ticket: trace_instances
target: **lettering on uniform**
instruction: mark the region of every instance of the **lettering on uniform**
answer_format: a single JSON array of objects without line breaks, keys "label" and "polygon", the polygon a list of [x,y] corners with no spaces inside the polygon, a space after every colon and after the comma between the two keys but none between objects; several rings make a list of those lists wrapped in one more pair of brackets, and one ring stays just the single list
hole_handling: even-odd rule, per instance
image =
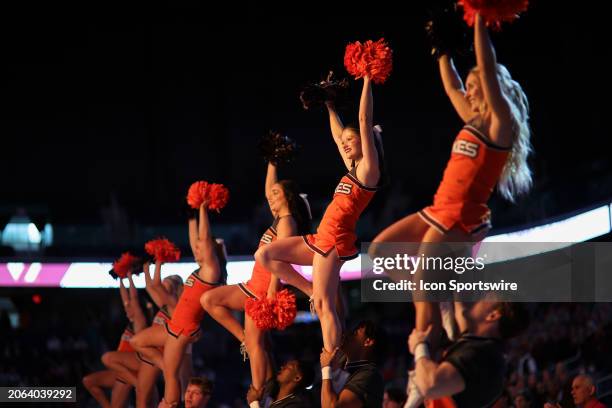
[{"label": "lettering on uniform", "polygon": [[185,281],[185,286],[193,287],[194,283],[194,278],[190,277]]},{"label": "lettering on uniform", "polygon": [[341,194],[350,195],[352,188],[353,185],[348,183],[340,182],[336,188],[335,191],[335,193]]},{"label": "lettering on uniform", "polygon": [[263,235],[260,241],[264,243],[264,244],[268,244],[272,242],[272,236],[268,234],[263,234]]},{"label": "lettering on uniform", "polygon": [[470,142],[466,140],[458,139],[453,145],[452,151],[458,154],[462,154],[472,158],[476,157],[478,154],[479,145],[476,143]]}]

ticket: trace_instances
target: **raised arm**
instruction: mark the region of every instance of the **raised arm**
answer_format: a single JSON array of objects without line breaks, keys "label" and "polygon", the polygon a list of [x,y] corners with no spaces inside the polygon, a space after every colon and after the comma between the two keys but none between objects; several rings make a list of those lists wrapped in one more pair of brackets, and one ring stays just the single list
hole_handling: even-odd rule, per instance
[{"label": "raised arm", "polygon": [[380,173],[378,155],[374,141],[373,124],[373,97],[370,77],[366,76],[363,80],[363,85],[359,110],[359,118],[360,136],[362,152],[363,157],[357,169],[357,178],[366,185],[371,186],[377,185],[380,177]]},{"label": "raised arm", "polygon": [[156,260],[155,265],[153,280],[153,285],[157,287],[162,285],[161,274],[161,262]]},{"label": "raised arm", "polygon": [[203,203],[200,207],[200,213],[198,229],[198,253],[199,263],[201,267],[199,273],[200,277],[206,281],[215,282],[220,278],[220,265],[215,248],[216,247],[216,243],[212,235],[208,214],[206,207],[207,203]]},{"label": "raised arm", "polygon": [[150,269],[150,263],[148,262],[144,262],[143,267],[143,273],[145,281],[145,290],[149,293],[150,288],[153,286],[152,279],[149,273]]},{"label": "raised arm", "polygon": [[123,282],[123,278],[119,278],[119,282],[120,284],[119,288],[121,300],[125,310],[127,314],[128,312],[128,308],[130,300],[129,294]]},{"label": "raised arm", "polygon": [[189,241],[190,247],[192,251],[192,253],[197,259],[196,252],[197,251],[196,246],[198,238],[198,226],[196,218],[194,217],[195,218],[190,218],[188,221],[188,227]]},{"label": "raised arm", "polygon": [[337,112],[333,103],[329,101],[325,102],[328,111],[331,131],[333,138],[338,148],[341,157],[346,167],[350,170],[352,165],[351,160],[347,159],[344,154],[341,137],[343,132],[344,128],[342,121]]},{"label": "raised arm", "polygon": [[451,58],[447,55],[442,55],[438,60],[441,79],[446,93],[460,118],[466,123],[475,115],[469,103],[465,97],[465,91],[463,83],[457,71]]},{"label": "raised arm", "polygon": [[323,349],[320,357],[320,361],[322,369],[321,400],[321,408],[360,408],[364,406],[363,402],[360,397],[348,389],[342,389],[338,394],[334,389],[331,378],[331,372],[338,368],[338,349],[336,349],[331,353]]},{"label": "raised arm", "polygon": [[[492,112],[492,124],[494,128],[496,124],[503,127],[511,126],[512,118],[510,103],[503,94],[497,75],[497,63],[495,51],[489,36],[488,31],[481,16],[477,14],[475,23],[474,36],[475,51],[480,80],[485,101]],[[496,134],[490,134],[491,138],[496,142],[505,142],[496,140]]]},{"label": "raised arm", "polygon": [[145,285],[145,289],[159,309],[160,308],[169,304],[173,304],[175,300],[172,294],[168,293],[161,280],[161,263],[156,261],[153,279],[149,274],[149,264],[147,261],[144,265]]},{"label": "raised arm", "polygon": [[[272,197],[272,191],[274,184],[276,184],[278,180],[277,171],[276,165],[271,162],[269,162],[267,167],[267,171],[265,183],[265,192],[266,198],[269,202]],[[274,216],[274,213],[271,208]]]},{"label": "raised arm", "polygon": [[431,332],[431,325],[424,331],[414,329],[409,337],[408,344],[410,353],[415,356],[416,373],[414,381],[419,391],[424,398],[430,399],[434,399],[453,395],[462,391],[465,389],[465,381],[457,369],[451,364],[445,361],[439,364],[431,359],[428,348],[428,343]]},{"label": "raised arm", "polygon": [[147,327],[147,323],[146,318],[140,304],[139,300],[138,291],[133,281],[131,273],[128,273],[128,279],[130,284],[129,291],[129,295],[130,301],[129,306],[131,310],[133,327],[135,332],[139,332]]},{"label": "raised arm", "polygon": [[415,382],[419,390],[423,396],[428,399],[435,399],[453,395],[465,390],[465,384],[463,379],[458,371],[452,364],[445,362],[438,364],[428,358],[420,358],[416,364],[416,373]]}]

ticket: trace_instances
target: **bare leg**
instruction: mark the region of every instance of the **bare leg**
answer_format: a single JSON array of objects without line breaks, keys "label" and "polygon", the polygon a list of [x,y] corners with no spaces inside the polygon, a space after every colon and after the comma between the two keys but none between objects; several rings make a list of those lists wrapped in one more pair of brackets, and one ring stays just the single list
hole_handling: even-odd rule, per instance
[{"label": "bare leg", "polygon": [[272,346],[270,337],[269,332],[265,332],[263,335],[264,348],[266,357],[266,367],[265,382],[267,382],[271,379],[276,375],[274,363],[272,356]]},{"label": "bare leg", "polygon": [[111,408],[111,404],[104,391],[104,389],[112,389],[116,381],[116,375],[110,370],[105,370],[92,373],[84,377],[82,381],[84,386],[99,404],[104,408]]},{"label": "bare leg", "polygon": [[338,284],[338,286],[335,305],[336,305],[336,309],[338,317],[340,323],[341,333],[344,333],[346,329],[346,311],[345,300],[343,295],[341,281]]},{"label": "bare leg", "polygon": [[245,317],[245,333],[246,337],[245,341],[249,357],[251,371],[252,383],[253,387],[259,390],[264,386],[267,379],[268,361],[265,345],[264,332],[258,329],[254,321],[247,315]]},{"label": "bare leg", "polygon": [[181,386],[181,399],[183,399],[190,378],[193,377],[193,373],[192,356],[191,352],[186,352],[184,356],[179,370],[179,374]]},{"label": "bare leg", "polygon": [[237,321],[231,312],[231,310],[239,311],[244,310],[244,303],[246,296],[237,285],[231,285],[227,286],[221,286],[204,293],[201,298],[201,303],[204,308],[212,317],[232,334],[240,342],[244,342],[244,334],[242,325]]},{"label": "bare leg", "polygon": [[165,384],[164,399],[167,404],[172,404],[180,402],[181,396],[180,397],[181,387],[179,373],[181,364],[184,357],[187,346],[192,340],[188,337],[181,335],[177,338],[172,336],[168,336],[164,347],[164,351],[163,355],[164,359],[164,372],[163,370]]},{"label": "bare leg", "polygon": [[133,387],[129,384],[122,383],[117,381],[114,385],[112,389],[111,396],[111,408],[122,408],[126,407],[130,396],[130,393]]},{"label": "bare leg", "polygon": [[[461,256],[470,255],[471,246],[469,244],[465,246],[461,245],[455,246],[451,248],[444,247],[443,243],[448,243],[452,242],[461,243],[468,243],[472,240],[470,236],[457,229],[454,229],[445,234],[443,234],[431,226],[423,238],[423,242],[420,247],[419,252],[423,254],[425,258],[439,256],[445,257],[450,256]],[[417,330],[426,330],[430,324],[432,327],[432,333],[430,337],[430,344],[431,350],[435,352],[439,344],[442,332],[442,323],[440,309],[440,303],[433,301],[415,301],[416,317],[416,321],[415,326]],[[426,272],[419,268],[414,275],[416,281],[427,278]]]},{"label": "bare leg", "polygon": [[340,270],[341,264],[337,251],[334,249],[325,257],[317,253],[314,255],[313,268],[313,294],[316,311],[321,323],[324,347],[327,351],[332,351],[341,344],[341,325],[336,310],[336,298],[338,289],[339,281],[338,275]]},{"label": "bare leg", "polygon": [[373,241],[374,243],[397,242],[422,242],[426,232],[428,231],[430,227],[416,212],[397,221],[385,229],[376,236]]},{"label": "bare leg", "polygon": [[304,265],[312,265],[313,259],[313,254],[304,242],[302,237],[290,237],[281,239],[259,248],[255,254],[256,261],[260,263],[269,271],[290,285],[295,287],[310,297],[313,293],[312,284],[296,271],[292,268],[291,264]]},{"label": "bare leg", "polygon": [[109,369],[114,371],[117,377],[135,386],[137,382],[136,374],[138,370],[140,363],[135,353],[131,352],[126,352],[112,351],[110,352],[106,352],[102,357],[102,362]]},{"label": "bare leg", "polygon": [[149,327],[137,333],[131,338],[130,343],[134,349],[138,351],[145,359],[152,362],[159,367],[163,369],[163,357],[160,348],[164,346],[166,339],[168,335],[165,328],[158,324],[154,324]]},{"label": "bare leg", "polygon": [[155,386],[156,381],[161,371],[158,367],[142,362],[138,372],[138,381],[136,387],[136,408],[147,408],[157,405],[155,395],[157,395],[157,390]]}]

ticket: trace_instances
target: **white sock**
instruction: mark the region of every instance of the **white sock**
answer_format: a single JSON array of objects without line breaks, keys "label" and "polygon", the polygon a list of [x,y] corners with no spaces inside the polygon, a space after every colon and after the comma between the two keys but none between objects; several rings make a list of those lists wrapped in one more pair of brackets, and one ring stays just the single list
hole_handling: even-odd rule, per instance
[{"label": "white sock", "polygon": [[454,314],[454,307],[453,303],[449,302],[440,302],[439,306],[442,320],[442,325],[450,341],[455,341],[457,338],[457,327]]},{"label": "white sock", "polygon": [[417,408],[422,405],[424,399],[414,381],[414,377],[416,374],[414,370],[410,370],[409,373],[406,390],[408,398],[403,408]]}]

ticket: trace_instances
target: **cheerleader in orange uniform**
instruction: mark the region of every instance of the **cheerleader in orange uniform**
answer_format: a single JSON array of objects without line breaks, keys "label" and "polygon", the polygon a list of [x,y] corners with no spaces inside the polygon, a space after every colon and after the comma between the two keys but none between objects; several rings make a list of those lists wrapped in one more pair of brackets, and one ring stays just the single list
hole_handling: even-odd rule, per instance
[{"label": "cheerleader in orange uniform", "polygon": [[[82,379],[85,387],[101,406],[105,408],[125,406],[127,402],[133,385],[126,380],[124,374],[127,370],[132,376],[138,370],[139,362],[129,342],[134,333],[146,327],[146,319],[138,301],[137,290],[132,281],[132,274],[128,273],[127,277],[130,283],[129,294],[120,277],[120,293],[125,312],[130,322],[124,330],[120,339],[117,351],[106,352],[102,357],[102,361],[107,369],[89,374]],[[110,402],[105,394],[103,389],[111,389],[111,397]]]},{"label": "cheerleader in orange uniform", "polygon": [[149,271],[151,265],[147,262],[143,265],[145,281],[145,288],[153,301],[159,309],[153,319],[151,326],[143,330],[131,339],[131,345],[138,351],[138,356],[143,362],[160,367],[162,367],[162,348],[166,339],[166,331],[165,327],[176,307],[179,297],[183,291],[183,283],[180,275],[171,275],[161,280],[161,262],[156,261],[152,279]]},{"label": "cheerleader in orange uniform", "polygon": [[156,262],[152,279],[149,272],[150,266],[148,262],[143,265],[146,291],[159,309],[155,315],[151,325],[137,334],[131,339],[130,343],[137,352],[137,356],[142,362],[137,374],[136,393],[136,404],[137,408],[150,406],[151,401],[155,402],[158,398],[155,383],[161,371],[163,346],[167,337],[165,325],[170,318],[183,289],[182,279],[177,275],[171,275],[161,280],[161,262]]},{"label": "cheerleader in orange uniform", "polygon": [[[465,88],[448,54],[441,55],[438,60],[440,72],[445,91],[455,109],[465,124],[455,139],[447,166],[432,205],[402,219],[387,228],[375,238],[374,243],[395,242],[413,242],[422,243],[417,254],[430,255],[435,249],[426,243],[447,242],[466,243],[464,250],[470,256],[472,244],[484,238],[491,226],[491,215],[487,202],[496,185],[503,197],[512,201],[519,195],[528,191],[532,183],[531,172],[527,163],[527,157],[531,150],[527,99],[520,85],[513,80],[505,67],[497,63],[495,52],[482,19],[478,14],[476,20],[474,38],[477,65],[468,73]],[[416,301],[416,330],[424,331],[432,324],[431,346],[434,350],[439,341],[441,332],[441,319],[439,303]],[[423,277],[423,271],[419,269],[414,276],[417,280]],[[374,244],[370,252],[375,257],[378,250]]]},{"label": "cheerleader in orange uniform", "polygon": [[195,219],[189,220],[189,236],[192,249],[197,262],[201,267],[190,275],[185,282],[183,292],[179,299],[171,319],[166,324],[167,333],[163,353],[163,371],[165,383],[164,397],[159,406],[164,407],[174,407],[179,404],[181,392],[181,383],[179,377],[180,367],[187,349],[200,337],[200,323],[204,316],[205,312],[201,305],[201,297],[208,291],[223,284],[226,277],[225,268],[226,258],[224,245],[213,238],[208,217],[207,202],[203,202],[199,209],[199,226]]},{"label": "cheerleader in orange uniform", "polygon": [[[245,307],[245,302],[247,298],[259,299],[267,296],[272,297],[276,291],[279,283],[278,279],[262,266],[259,262],[255,262],[251,278],[246,282],[235,285],[222,286],[206,292],[202,298],[202,305],[210,315],[235,336],[241,343],[241,351],[247,352],[250,360],[252,379],[252,386],[256,389],[263,387],[266,380],[272,376],[270,360],[264,347],[264,331],[258,328],[251,316],[245,313],[245,323],[244,332],[242,326],[234,317],[230,311],[243,311]],[[275,218],[273,223],[262,236],[259,242],[259,247],[273,243],[278,239],[303,234],[309,231],[310,221],[310,215],[306,199],[301,196],[296,183],[290,180],[277,181],[277,174],[276,165],[271,162],[268,165],[265,186],[265,194],[272,213]]]},{"label": "cheerleader in orange uniform", "polygon": [[[333,199],[327,209],[316,234],[283,239],[262,247],[256,253],[255,257],[257,261],[279,278],[296,287],[311,297],[321,324],[324,344],[324,348],[330,352],[340,345],[341,327],[335,305],[339,281],[339,272],[343,262],[358,256],[359,251],[356,246],[355,226],[359,216],[373,196],[381,177],[382,151],[378,131],[375,137],[372,124],[373,108],[371,81],[369,77],[364,76],[359,115],[359,128],[351,127],[344,127],[332,104],[327,103],[332,134],[349,173],[342,178],[335,191]],[[304,279],[292,268],[290,264],[313,265],[313,279],[312,284]]]}]

